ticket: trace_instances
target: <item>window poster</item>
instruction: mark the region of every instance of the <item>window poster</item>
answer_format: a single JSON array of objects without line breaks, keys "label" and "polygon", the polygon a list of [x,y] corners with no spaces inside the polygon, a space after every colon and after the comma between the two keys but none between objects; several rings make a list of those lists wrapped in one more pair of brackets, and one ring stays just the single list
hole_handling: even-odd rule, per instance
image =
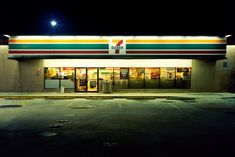
[{"label": "window poster", "polygon": [[159,78],[160,74],[159,73],[159,69],[153,68],[149,70],[151,70],[150,76],[152,76],[149,78],[154,79],[155,79]]},{"label": "window poster", "polygon": [[166,67],[168,68],[163,67],[162,69],[161,67],[161,78],[163,79],[167,79],[172,80],[170,79],[175,79],[175,68],[173,67]]},{"label": "window poster", "polygon": [[128,79],[128,68],[120,68],[120,79]]},{"label": "window poster", "polygon": [[160,74],[161,78],[162,79],[166,79],[167,77],[167,68],[163,67],[162,69],[161,67],[161,76]]},{"label": "window poster", "polygon": [[170,67],[168,68],[167,69],[167,79],[175,79],[175,68]]}]

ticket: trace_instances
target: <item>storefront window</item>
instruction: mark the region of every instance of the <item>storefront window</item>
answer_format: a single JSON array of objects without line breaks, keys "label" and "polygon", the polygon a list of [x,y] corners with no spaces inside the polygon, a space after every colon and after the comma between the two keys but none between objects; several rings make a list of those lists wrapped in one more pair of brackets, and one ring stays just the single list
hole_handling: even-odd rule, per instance
[{"label": "storefront window", "polygon": [[159,88],[160,82],[160,68],[145,68],[145,88]]},{"label": "storefront window", "polygon": [[127,89],[128,87],[129,70],[128,68],[127,68],[115,68],[113,69],[114,73],[114,88],[117,89]]},{"label": "storefront window", "polygon": [[130,88],[136,89],[140,88],[144,88],[144,68],[129,68],[130,85]]},{"label": "storefront window", "polygon": [[59,75],[61,79],[61,86],[63,86],[65,88],[74,88],[74,68],[64,67],[62,68],[60,68],[60,72]]},{"label": "storefront window", "polygon": [[176,88],[190,88],[191,86],[191,68],[185,67],[187,68],[176,68]]},{"label": "storefront window", "polygon": [[158,68],[145,68],[145,80],[149,80],[158,79],[160,78],[160,69]]},{"label": "storefront window", "polygon": [[99,68],[99,80],[112,81],[113,79],[113,68]]},{"label": "storefront window", "polygon": [[62,85],[65,88],[74,88],[74,68],[69,68],[65,67],[59,68],[45,67],[44,69],[45,87],[46,88],[60,88]]},{"label": "storefront window", "polygon": [[107,81],[111,82],[112,85],[113,83],[113,68],[99,68],[99,90],[102,90],[103,86],[103,81]]},{"label": "storefront window", "polygon": [[191,78],[191,68],[176,68],[176,79],[179,80],[177,79],[186,80],[190,80]]},{"label": "storefront window", "polygon": [[44,68],[45,85],[45,88],[59,88],[59,83],[60,85],[59,80],[59,75],[60,69],[58,68],[51,68],[47,67],[49,68]]},{"label": "storefront window", "polygon": [[[176,88],[181,89],[187,89],[191,88],[191,67],[162,67],[156,68],[158,67],[140,68],[128,68],[124,67],[120,68],[109,68],[111,67],[103,68],[85,68],[63,67],[58,68],[52,67],[44,67],[45,89],[58,89],[62,87],[72,89],[76,86],[75,91],[101,91],[102,87],[103,81],[110,81],[113,86],[113,89],[143,89],[141,88],[150,89],[156,89],[160,88],[165,89],[172,89]],[[75,77],[75,69],[76,71],[76,80]]]},{"label": "storefront window", "polygon": [[159,69],[161,70],[160,77],[160,82],[161,88],[175,88],[175,68],[173,67],[163,67]]}]

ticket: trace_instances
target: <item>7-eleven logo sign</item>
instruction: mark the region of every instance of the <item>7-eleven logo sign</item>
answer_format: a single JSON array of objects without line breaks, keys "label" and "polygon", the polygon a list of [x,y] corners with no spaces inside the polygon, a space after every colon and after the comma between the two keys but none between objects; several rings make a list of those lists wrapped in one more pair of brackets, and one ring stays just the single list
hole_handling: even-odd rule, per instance
[{"label": "7-eleven logo sign", "polygon": [[110,39],[109,42],[109,54],[117,54],[115,55],[122,54],[126,54],[126,40],[124,39]]}]

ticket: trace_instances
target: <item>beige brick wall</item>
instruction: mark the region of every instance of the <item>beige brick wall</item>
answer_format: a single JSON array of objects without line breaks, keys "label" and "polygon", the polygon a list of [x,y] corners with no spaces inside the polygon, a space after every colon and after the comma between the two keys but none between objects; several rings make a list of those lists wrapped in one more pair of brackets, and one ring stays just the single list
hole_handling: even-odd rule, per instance
[{"label": "beige brick wall", "polygon": [[[216,60],[218,61],[212,60],[193,60],[192,63],[192,91],[199,92],[208,91],[226,92],[230,91],[234,91],[235,89],[234,85],[232,85],[231,78],[232,68],[234,68],[235,70],[235,45],[231,46],[230,44],[228,47],[227,45],[226,59]],[[228,68],[224,68],[223,63],[226,61],[228,65]]]},{"label": "beige brick wall", "polygon": [[209,92],[216,91],[217,88],[215,82],[215,69],[216,61],[214,60],[205,60],[193,59],[192,62],[192,75],[191,84],[191,88],[193,92]]},{"label": "beige brick wall", "polygon": [[44,77],[43,60],[41,59],[24,59],[20,61],[19,62],[20,71],[21,85],[22,91],[27,92],[38,92],[43,91],[44,87]]},{"label": "beige brick wall", "polygon": [[9,46],[5,45],[4,46],[0,45],[0,91],[3,92],[18,92],[22,91],[25,92],[30,92],[43,91],[44,87],[44,77],[43,60],[38,59],[32,60],[31,59],[19,60],[8,59],[8,47]]},{"label": "beige brick wall", "polygon": [[15,92],[20,91],[20,85],[19,74],[18,61],[16,60],[12,60],[8,59],[8,46],[4,45],[0,45],[0,91],[3,92]]},{"label": "beige brick wall", "polygon": [[[224,92],[229,91],[235,90],[232,86],[231,77],[232,69],[233,67],[235,71],[235,45],[228,45],[227,48],[226,59],[222,60],[218,60],[216,64],[216,80],[218,85],[217,87],[218,89],[216,90]],[[226,70],[223,66],[223,62],[224,62],[227,61],[228,67]]]}]

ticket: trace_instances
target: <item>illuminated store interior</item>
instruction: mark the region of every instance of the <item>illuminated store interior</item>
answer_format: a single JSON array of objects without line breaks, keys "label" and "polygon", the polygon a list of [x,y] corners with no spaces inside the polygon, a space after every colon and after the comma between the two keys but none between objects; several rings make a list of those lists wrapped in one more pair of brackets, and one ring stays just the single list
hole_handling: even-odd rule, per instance
[{"label": "illuminated store interior", "polygon": [[91,59],[87,60],[83,59],[48,59],[44,61],[44,77],[45,89],[61,88],[61,86],[68,89],[73,89],[77,92],[82,92],[86,91],[90,92],[94,91],[96,92],[102,90],[103,81],[107,81],[111,82],[113,89],[171,89],[179,88],[180,89],[189,89],[191,86],[191,78],[192,62],[191,60],[173,59],[147,59],[149,60],[141,59],[134,59],[130,60],[126,59],[113,60],[109,59]]}]

